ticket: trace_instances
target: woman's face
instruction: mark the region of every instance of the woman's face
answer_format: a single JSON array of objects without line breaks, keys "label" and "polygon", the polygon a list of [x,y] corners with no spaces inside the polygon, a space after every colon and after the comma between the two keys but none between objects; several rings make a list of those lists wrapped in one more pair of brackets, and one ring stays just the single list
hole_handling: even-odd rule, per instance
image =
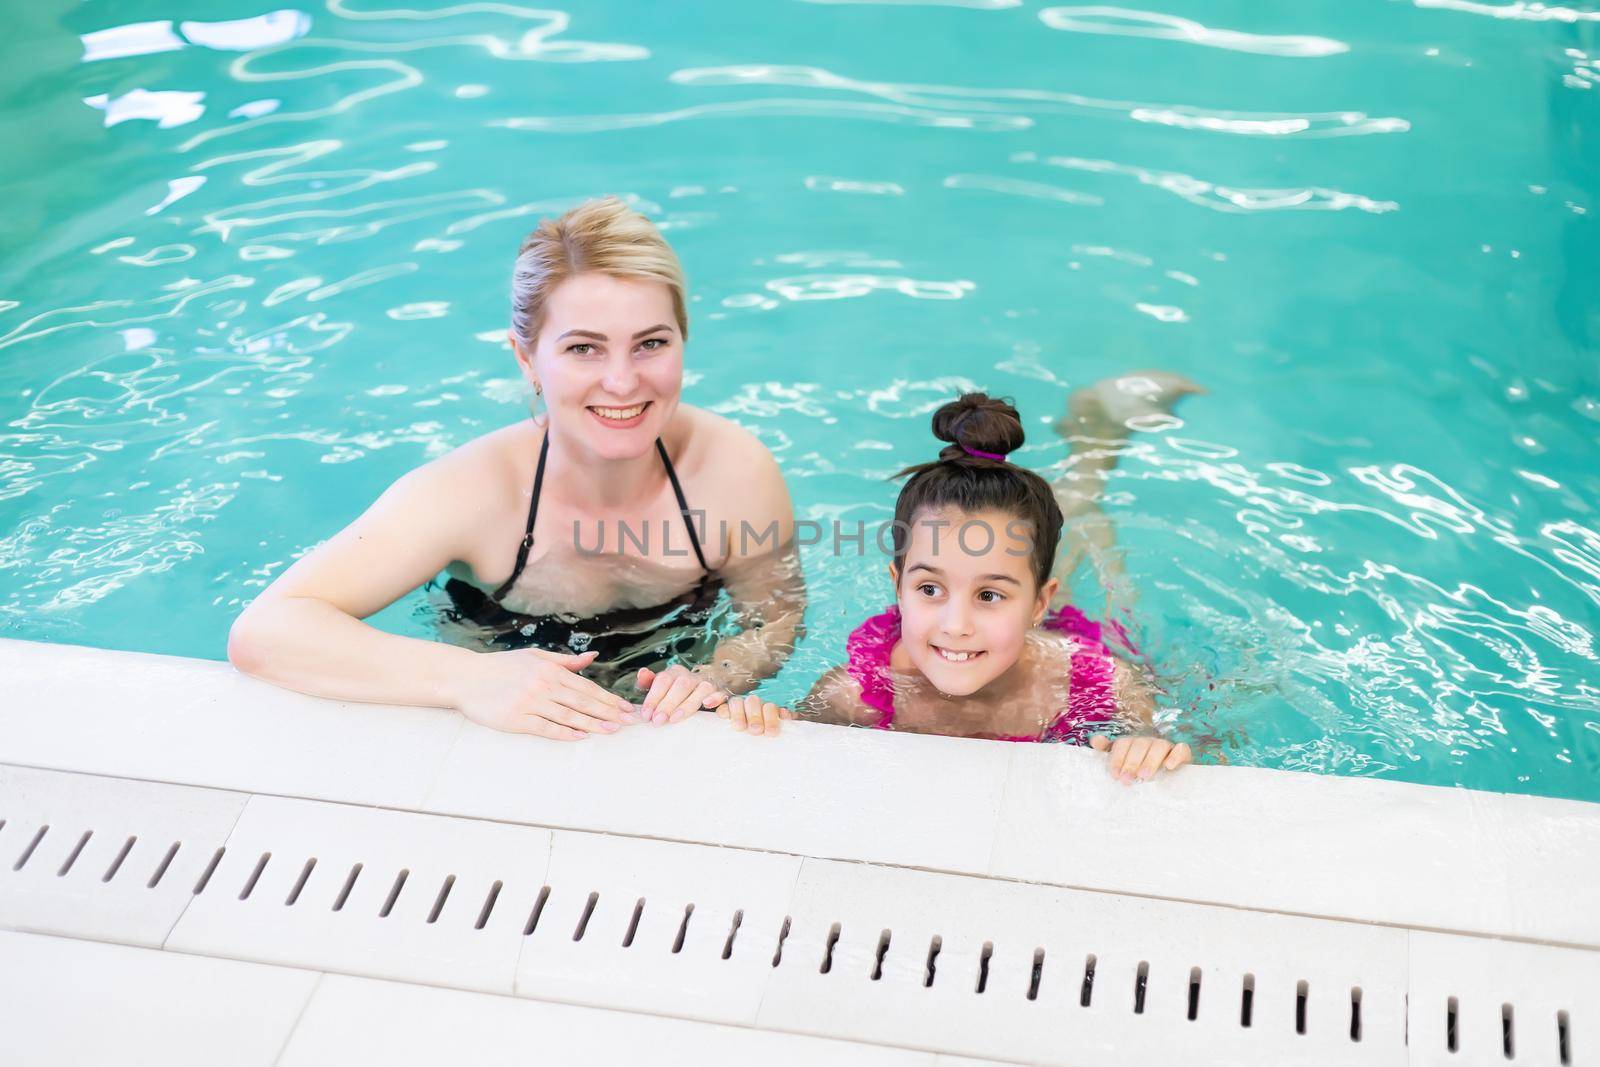
[{"label": "woman's face", "polygon": [[913,521],[902,574],[892,569],[902,621],[901,645],[913,664],[940,692],[953,696],[969,696],[998,678],[1021,658],[1029,630],[1040,623],[1058,583],[1052,578],[1043,588],[1036,586],[1027,524],[1002,512],[966,514],[953,510],[921,513]]},{"label": "woman's face", "polygon": [[561,282],[547,301],[545,318],[530,354],[512,337],[520,366],[531,384],[541,385],[551,427],[558,437],[605,459],[634,458],[647,452],[676,409],[681,394],[683,339],[677,325],[670,288],[663,283],[614,277],[599,273],[582,273]]}]

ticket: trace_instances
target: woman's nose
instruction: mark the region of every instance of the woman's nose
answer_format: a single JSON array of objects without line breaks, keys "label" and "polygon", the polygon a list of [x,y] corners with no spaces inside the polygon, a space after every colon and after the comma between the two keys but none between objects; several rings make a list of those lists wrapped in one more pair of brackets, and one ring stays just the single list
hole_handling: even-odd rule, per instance
[{"label": "woman's nose", "polygon": [[640,378],[629,353],[618,353],[610,356],[606,362],[602,385],[605,390],[620,400],[632,399]]}]

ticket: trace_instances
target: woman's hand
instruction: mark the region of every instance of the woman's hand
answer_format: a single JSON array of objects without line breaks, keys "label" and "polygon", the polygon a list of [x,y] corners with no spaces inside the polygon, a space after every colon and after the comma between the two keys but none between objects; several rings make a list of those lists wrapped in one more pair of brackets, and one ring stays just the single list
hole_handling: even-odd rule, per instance
[{"label": "woman's hand", "polygon": [[715,710],[718,716],[728,720],[736,731],[742,731],[757,735],[777,735],[780,722],[794,717],[793,712],[752,694],[730,698]]},{"label": "woman's hand", "polygon": [[473,660],[474,671],[456,683],[455,708],[475,723],[502,731],[533,734],[559,740],[581,740],[593,732],[614,733],[622,724],[638,721],[631,704],[576,673],[594,660],[595,652],[572,655],[536,649],[515,650],[480,654]]},{"label": "woman's hand", "polygon": [[1159,770],[1171,771],[1193,760],[1190,746],[1182,743],[1175,745],[1157,736],[1118,737],[1115,741],[1104,735],[1094,735],[1089,739],[1092,750],[1110,753],[1109,767],[1112,776],[1121,780],[1124,785],[1131,784],[1135,779],[1148,780]]},{"label": "woman's hand", "polygon": [[643,720],[657,725],[675,723],[704,708],[718,707],[728,699],[728,694],[716,683],[682,666],[673,665],[658,673],[646,668],[639,669],[636,681],[637,687],[647,692],[642,704]]}]

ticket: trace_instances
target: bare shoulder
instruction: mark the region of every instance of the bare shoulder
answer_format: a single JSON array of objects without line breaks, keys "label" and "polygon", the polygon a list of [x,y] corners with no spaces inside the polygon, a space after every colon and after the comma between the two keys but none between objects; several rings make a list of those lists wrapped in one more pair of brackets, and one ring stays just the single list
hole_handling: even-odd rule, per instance
[{"label": "bare shoulder", "polygon": [[703,475],[717,479],[765,474],[778,475],[778,465],[770,451],[757,435],[731,419],[692,405],[680,404],[669,442],[684,476]]},{"label": "bare shoulder", "polygon": [[761,547],[787,544],[793,536],[793,505],[778,462],[758,436],[730,419],[689,405],[680,406],[671,439],[667,442],[691,500],[706,512],[709,527],[738,531],[742,522],[763,533],[759,538],[724,538],[724,549],[732,559],[760,553]]},{"label": "bare shoulder", "polygon": [[524,420],[472,439],[408,472],[396,481],[384,495],[418,523],[447,523],[453,530],[454,557],[477,569],[500,543],[492,537],[526,508],[538,446],[544,431],[530,420]]}]

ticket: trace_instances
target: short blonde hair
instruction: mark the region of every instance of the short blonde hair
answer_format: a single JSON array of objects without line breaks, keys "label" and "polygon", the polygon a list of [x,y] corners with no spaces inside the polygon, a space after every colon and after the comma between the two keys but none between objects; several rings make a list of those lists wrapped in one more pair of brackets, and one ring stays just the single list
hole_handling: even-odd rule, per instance
[{"label": "short blonde hair", "polygon": [[559,217],[544,220],[523,240],[515,263],[511,290],[513,331],[523,346],[531,348],[544,321],[548,298],[560,284],[572,276],[587,272],[599,272],[615,277],[664,283],[671,292],[676,320],[683,338],[687,340],[686,282],[680,261],[657,229],[650,221],[614,195],[585,201]]}]

